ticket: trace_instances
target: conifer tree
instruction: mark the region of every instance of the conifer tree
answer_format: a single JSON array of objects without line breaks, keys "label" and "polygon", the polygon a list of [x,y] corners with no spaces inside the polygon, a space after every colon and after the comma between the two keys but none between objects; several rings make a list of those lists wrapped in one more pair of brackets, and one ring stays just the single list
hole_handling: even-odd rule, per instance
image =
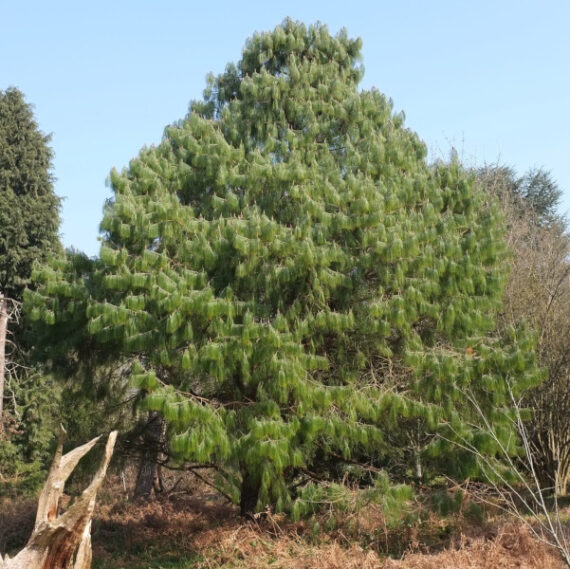
[{"label": "conifer tree", "polygon": [[49,145],[50,136],[43,135],[34,119],[31,106],[25,102],[23,95],[17,88],[10,88],[0,93],[0,434],[2,430],[4,387],[5,374],[8,364],[6,353],[7,335],[11,334],[10,345],[16,345],[20,340],[13,335],[17,332],[14,321],[10,327],[10,316],[16,312],[15,306],[21,302],[24,287],[29,284],[33,262],[45,260],[49,254],[60,249],[58,234],[59,224],[59,199],[54,192],[51,170],[52,151]]},{"label": "conifer tree", "polygon": [[55,195],[51,170],[53,153],[49,145],[50,137],[40,131],[33,115],[32,107],[25,102],[23,94],[17,88],[10,88],[0,93],[0,204],[0,290],[6,296],[16,300],[21,300],[23,288],[29,283],[33,262],[44,260],[50,252],[60,251],[59,232],[59,198]]},{"label": "conifer tree", "polygon": [[[344,31],[333,38],[323,25],[307,26],[287,20],[272,32],[256,34],[247,42],[240,62],[209,78],[203,101],[192,103],[186,119],[166,129],[160,145],[143,149],[125,171],[110,173],[114,197],[107,205],[102,223],[103,241],[97,272],[88,279],[102,283],[97,295],[83,295],[55,271],[37,275],[43,287],[29,299],[36,317],[58,322],[85,305],[90,335],[138,360],[132,379],[145,394],[144,408],[162,413],[167,420],[174,459],[216,464],[239,493],[243,514],[272,503],[278,510],[293,506],[295,484],[320,461],[389,457],[392,435],[407,422],[432,435],[444,427],[468,437],[470,416],[466,394],[473,394],[494,421],[494,410],[505,406],[505,381],[513,382],[515,392],[536,380],[529,345],[504,345],[492,333],[503,282],[500,218],[458,164],[428,168],[424,143],[404,125],[404,114],[394,113],[392,102],[375,89],[359,91],[361,41],[350,39]],[[446,452],[430,435],[422,441],[422,452]],[[489,439],[475,442],[490,447]]]},{"label": "conifer tree", "polygon": [[508,218],[516,214],[521,220],[534,216],[534,223],[540,227],[549,228],[556,228],[561,232],[565,231],[567,221],[560,213],[560,202],[562,191],[550,172],[542,168],[530,168],[522,176],[518,176],[513,168],[503,165],[486,165],[476,171],[477,178],[484,191],[498,198],[502,208],[508,207]]}]

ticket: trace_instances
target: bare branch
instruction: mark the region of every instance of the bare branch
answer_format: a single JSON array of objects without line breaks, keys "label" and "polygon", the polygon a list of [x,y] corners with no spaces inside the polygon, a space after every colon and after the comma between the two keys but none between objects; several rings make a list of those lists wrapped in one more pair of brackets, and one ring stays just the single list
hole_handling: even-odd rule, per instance
[{"label": "bare branch", "polygon": [[500,459],[506,464],[524,490],[524,495],[503,473],[496,459],[483,453],[450,425],[447,425],[456,438],[453,440],[442,436],[441,438],[474,455],[486,472],[488,482],[503,504],[498,504],[483,498],[482,501],[495,505],[516,518],[527,527],[537,539],[557,549],[566,564],[570,567],[570,547],[561,522],[556,495],[554,491],[554,512],[549,510],[544,496],[546,488],[542,487],[537,472],[531,442],[522,417],[520,401],[516,399],[509,383],[508,386],[511,402],[511,410],[514,414],[514,419],[505,414],[513,423],[520,438],[524,453],[522,457],[526,464],[526,471],[530,476],[530,483],[527,476],[514,461],[512,455],[495,430],[472,393],[467,393],[467,398],[480,418],[483,425],[471,425],[490,436],[499,450]]}]

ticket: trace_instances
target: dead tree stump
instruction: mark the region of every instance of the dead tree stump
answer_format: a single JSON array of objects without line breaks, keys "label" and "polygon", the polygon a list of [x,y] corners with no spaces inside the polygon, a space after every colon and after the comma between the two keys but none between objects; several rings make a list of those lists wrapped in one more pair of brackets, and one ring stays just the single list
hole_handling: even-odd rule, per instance
[{"label": "dead tree stump", "polygon": [[85,444],[63,455],[62,450],[65,432],[62,428],[57,450],[46,482],[39,498],[36,519],[32,534],[26,546],[13,558],[0,559],[0,569],[91,569],[91,519],[93,514],[97,492],[105,476],[114,448],[117,432],[112,432],[109,436],[102,461],[91,483],[65,513],[58,515],[59,501],[63,493],[65,483],[81,458],[91,450],[100,437],[96,438]]}]

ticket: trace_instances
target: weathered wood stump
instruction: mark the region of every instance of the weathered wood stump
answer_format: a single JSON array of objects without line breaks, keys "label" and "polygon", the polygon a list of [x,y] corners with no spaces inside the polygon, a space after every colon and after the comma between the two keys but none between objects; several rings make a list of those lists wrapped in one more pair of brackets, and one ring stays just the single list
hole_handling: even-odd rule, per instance
[{"label": "weathered wood stump", "polygon": [[117,432],[112,432],[109,436],[101,464],[91,483],[65,513],[58,515],[59,501],[63,493],[65,483],[81,458],[91,450],[100,437],[96,438],[85,444],[63,455],[62,450],[65,432],[62,428],[57,450],[46,482],[39,498],[36,519],[32,534],[26,546],[13,558],[0,559],[0,569],[91,569],[91,519],[93,514],[97,492],[105,476],[114,448]]}]

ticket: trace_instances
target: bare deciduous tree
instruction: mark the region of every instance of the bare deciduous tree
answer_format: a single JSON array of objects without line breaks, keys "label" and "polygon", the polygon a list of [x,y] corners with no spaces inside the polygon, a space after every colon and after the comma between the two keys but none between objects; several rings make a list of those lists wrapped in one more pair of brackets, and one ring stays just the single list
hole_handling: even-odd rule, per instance
[{"label": "bare deciduous tree", "polygon": [[513,457],[512,452],[503,442],[474,396],[467,392],[467,398],[481,420],[479,428],[494,441],[497,451],[494,456],[490,456],[478,449],[473,443],[452,427],[456,440],[449,442],[475,455],[495,496],[493,500],[488,499],[486,493],[472,493],[482,501],[491,503],[517,519],[524,526],[540,541],[556,549],[566,564],[570,568],[570,543],[562,521],[555,493],[552,507],[548,502],[546,496],[551,493],[542,485],[539,468],[535,461],[536,452],[523,417],[523,401],[516,397],[509,384],[508,388],[511,401],[511,407],[505,410],[505,416],[513,422],[514,430],[518,435],[522,447],[521,452],[517,457]]},{"label": "bare deciduous tree", "polygon": [[529,434],[542,487],[553,487],[558,495],[567,494],[567,480],[570,473],[570,389],[570,265],[568,261],[570,250],[568,238],[557,229],[540,227],[525,218],[512,222],[509,234],[509,244],[513,252],[512,269],[505,297],[503,319],[504,325],[515,325],[523,321],[528,322],[538,334],[537,355],[539,364],[544,367],[546,376],[542,384],[530,392],[526,402],[533,412],[533,419]]},{"label": "bare deciduous tree", "polygon": [[498,323],[501,328],[517,327],[524,322],[537,333],[537,357],[539,365],[546,371],[544,381],[527,395],[524,404],[533,411],[533,420],[528,426],[528,434],[537,473],[543,488],[553,490],[559,495],[567,494],[567,482],[570,472],[570,350],[570,243],[565,220],[555,214],[560,192],[548,173],[541,171],[532,171],[520,180],[510,168],[496,166],[482,169],[477,175],[484,187],[498,198],[507,224],[506,240],[511,253],[511,269],[503,301],[503,311]]}]

